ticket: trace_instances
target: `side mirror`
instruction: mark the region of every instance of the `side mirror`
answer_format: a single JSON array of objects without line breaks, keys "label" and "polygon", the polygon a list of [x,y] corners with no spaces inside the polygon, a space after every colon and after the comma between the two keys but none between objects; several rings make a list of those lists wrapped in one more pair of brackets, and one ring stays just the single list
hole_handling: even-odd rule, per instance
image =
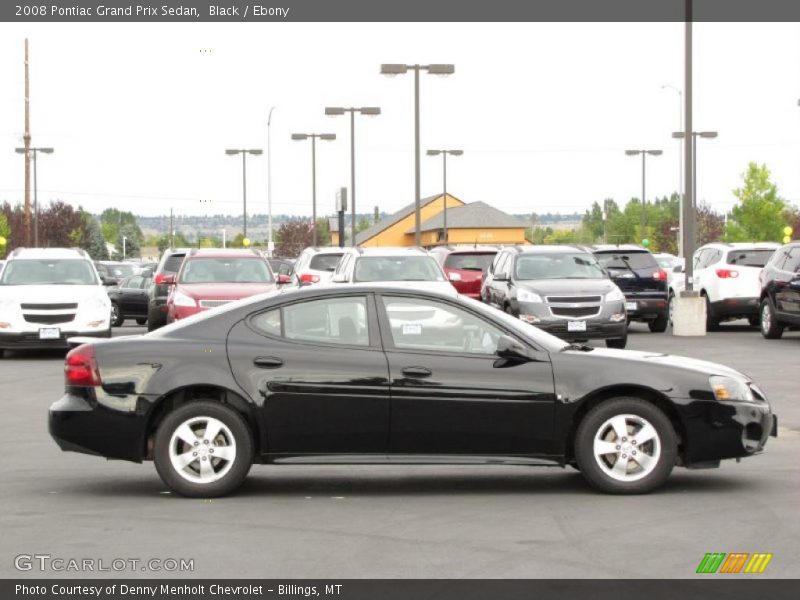
[{"label": "side mirror", "polygon": [[347,283],[348,281],[347,276],[343,273],[337,273],[331,278],[332,283]]},{"label": "side mirror", "polygon": [[277,283],[278,285],[282,285],[291,284],[292,280],[290,276],[288,275],[283,274],[279,274],[278,276],[277,274]]},{"label": "side mirror", "polygon": [[448,277],[449,281],[454,282],[458,282],[462,280],[462,278],[460,274],[456,272],[449,272]]},{"label": "side mirror", "polygon": [[161,281],[160,283],[168,285],[173,285],[176,283],[175,278],[176,276],[173,274],[169,274],[161,277]]},{"label": "side mirror", "polygon": [[509,336],[503,335],[498,339],[496,353],[500,357],[509,360],[526,362],[531,360],[528,350],[524,345],[515,339]]}]

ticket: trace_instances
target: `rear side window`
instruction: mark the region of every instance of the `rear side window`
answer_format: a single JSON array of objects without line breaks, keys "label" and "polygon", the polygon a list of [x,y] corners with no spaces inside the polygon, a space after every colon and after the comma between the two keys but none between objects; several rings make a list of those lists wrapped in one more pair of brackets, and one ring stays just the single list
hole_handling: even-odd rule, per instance
[{"label": "rear side window", "polygon": [[308,269],[323,271],[329,271],[334,272],[342,256],[340,253],[326,253],[324,254],[317,254],[311,258]]},{"label": "rear side window", "polygon": [[732,265],[759,267],[764,267],[775,251],[768,249],[754,249],[750,250],[737,250],[729,251],[727,257],[727,262]]},{"label": "rear side window", "polygon": [[298,303],[260,314],[253,319],[252,324],[258,329],[270,335],[284,337],[291,340],[346,345],[369,346],[366,299],[362,297],[348,297],[346,298],[330,298]]},{"label": "rear side window", "polygon": [[164,263],[163,272],[168,273],[177,273],[180,269],[184,259],[185,255],[183,254],[173,254],[168,257]]},{"label": "rear side window", "polygon": [[786,260],[782,268],[783,270],[791,272],[797,272],[800,267],[800,246],[792,248],[788,251],[783,251],[787,254]]},{"label": "rear side window", "polygon": [[619,252],[597,253],[596,256],[599,263],[603,266],[609,269],[628,269],[629,267],[635,270],[653,269],[657,269],[658,265],[654,257],[648,252],[624,251]]},{"label": "rear side window", "polygon": [[450,269],[469,270],[487,272],[490,267],[495,256],[495,253],[452,253],[445,259],[444,267]]}]

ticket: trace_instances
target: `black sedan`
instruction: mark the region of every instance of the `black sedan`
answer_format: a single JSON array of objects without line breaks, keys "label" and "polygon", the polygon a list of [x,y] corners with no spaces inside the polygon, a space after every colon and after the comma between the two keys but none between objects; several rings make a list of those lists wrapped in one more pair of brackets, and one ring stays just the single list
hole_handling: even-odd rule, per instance
[{"label": "black sedan", "polygon": [[124,323],[125,319],[134,318],[139,325],[143,325],[147,322],[148,314],[148,289],[152,280],[152,275],[149,270],[140,275],[135,275],[122,279],[117,286],[108,288],[108,292],[112,309],[111,324],[117,328]]},{"label": "black sedan", "polygon": [[66,394],[49,409],[49,432],[62,449],[133,461],[154,460],[159,475],[171,489],[186,496],[209,497],[230,493],[241,484],[253,463],[314,464],[501,464],[575,466],[596,489],[610,493],[645,493],[662,484],[676,465],[697,468],[718,466],[721,459],[746,457],[762,451],[769,435],[777,432],[776,420],[763,393],[744,375],[722,365],[662,354],[591,348],[564,342],[499,311],[465,297],[387,286],[308,287],[256,296],[207,311],[143,336],[86,342],[66,355]]}]

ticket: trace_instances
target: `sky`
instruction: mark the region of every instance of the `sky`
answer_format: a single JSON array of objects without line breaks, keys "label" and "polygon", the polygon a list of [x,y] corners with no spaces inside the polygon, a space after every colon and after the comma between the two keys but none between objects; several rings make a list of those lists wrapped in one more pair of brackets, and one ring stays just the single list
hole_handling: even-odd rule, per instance
[{"label": "sky", "polygon": [[[358,212],[392,212],[414,201],[413,75],[380,76],[380,63],[454,63],[456,73],[448,78],[421,74],[422,197],[442,190],[442,160],[423,155],[428,148],[463,149],[464,156],[448,159],[448,191],[466,202],[483,201],[511,213],[579,213],[607,197],[622,203],[641,194],[641,158],[625,156],[625,149],[662,149],[664,153],[647,161],[647,199],[675,192],[679,179],[679,142],[670,136],[680,125],[679,94],[668,86],[683,87],[683,24],[394,23],[4,24],[0,24],[0,179],[0,201],[22,202],[24,183],[23,157],[13,152],[21,144],[24,127],[23,39],[30,38],[32,145],[55,147],[55,154],[39,157],[38,182],[40,203],[59,199],[96,213],[111,206],[141,214],[242,214],[242,160],[224,155],[225,148],[262,148],[265,154],[247,159],[248,213],[267,213],[267,115],[274,106],[271,129],[272,213],[311,215],[311,143],[290,141],[291,133],[336,133],[337,141],[317,143],[317,214],[333,214],[336,189],[350,184],[349,117],[324,117],[325,106],[380,106],[381,116],[356,118],[356,197]],[[749,160],[767,164],[783,198],[800,206],[800,24],[699,24],[694,24],[694,129],[719,131],[718,139],[698,141],[698,197],[720,212],[729,210]]]}]

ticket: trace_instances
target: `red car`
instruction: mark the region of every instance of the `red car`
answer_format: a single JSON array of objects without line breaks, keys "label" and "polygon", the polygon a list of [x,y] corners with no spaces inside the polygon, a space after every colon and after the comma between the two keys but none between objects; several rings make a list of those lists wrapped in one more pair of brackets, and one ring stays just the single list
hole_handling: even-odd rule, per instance
[{"label": "red car", "polygon": [[171,285],[167,303],[167,322],[170,323],[207,309],[222,305],[232,301],[273,290],[279,285],[290,283],[291,279],[285,275],[274,276],[266,259],[256,251],[243,249],[193,249],[186,256],[178,274],[164,276],[163,282]]},{"label": "red car", "polygon": [[480,293],[483,276],[488,270],[498,251],[497,247],[485,246],[455,247],[445,246],[432,249],[431,252],[443,268],[453,285],[459,293],[480,301]]}]

